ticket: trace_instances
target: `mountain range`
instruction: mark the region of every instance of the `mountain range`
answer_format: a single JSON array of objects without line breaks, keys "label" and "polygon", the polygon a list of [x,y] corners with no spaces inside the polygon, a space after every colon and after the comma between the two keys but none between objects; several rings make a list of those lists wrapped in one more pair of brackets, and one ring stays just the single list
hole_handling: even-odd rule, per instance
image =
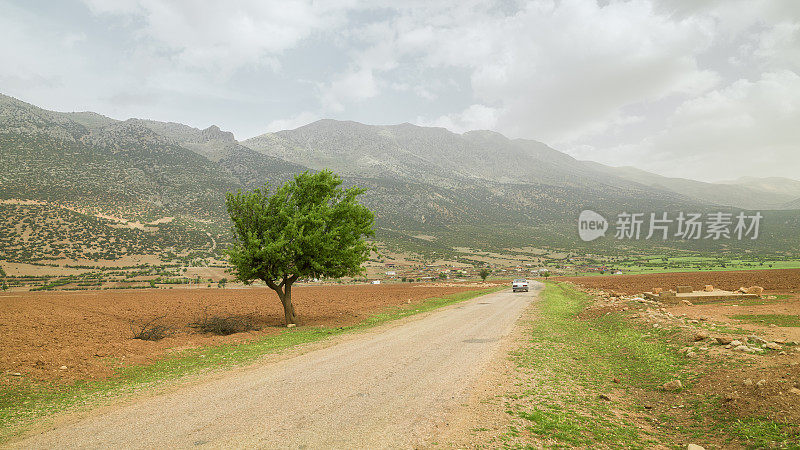
[{"label": "mountain range", "polygon": [[[774,227],[765,230],[762,242],[703,242],[699,250],[797,250],[798,209],[800,205],[800,182],[782,178],[747,178],[718,184],[661,176],[630,167],[612,167],[589,161],[579,161],[538,141],[509,138],[491,131],[471,131],[459,135],[445,129],[410,125],[373,126],[349,121],[321,120],[295,129],[269,133],[239,142],[233,134],[212,126],[202,130],[182,124],[139,119],[117,120],[90,112],[65,113],[46,110],[0,94],[0,207],[7,217],[0,232],[1,260],[99,259],[147,250],[164,258],[180,254],[199,255],[218,252],[230,238],[224,204],[224,193],[284,182],[303,170],[331,169],[342,176],[346,184],[368,187],[363,202],[377,213],[377,238],[389,246],[405,250],[446,252],[455,247],[502,249],[524,246],[617,251],[621,244],[608,240],[590,245],[577,240],[576,222],[579,211],[589,208],[610,215],[620,211],[764,210]],[[90,226],[100,229],[114,252],[105,252],[76,233]],[[49,223],[62,231],[46,245],[30,238]],[[698,243],[669,242],[667,248],[690,248]],[[653,247],[648,243],[626,242],[635,248]]]}]

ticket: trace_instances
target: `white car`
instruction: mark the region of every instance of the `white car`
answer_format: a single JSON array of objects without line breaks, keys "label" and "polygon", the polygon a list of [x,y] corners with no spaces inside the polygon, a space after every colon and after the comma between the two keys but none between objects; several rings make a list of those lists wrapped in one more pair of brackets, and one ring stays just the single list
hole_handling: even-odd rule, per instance
[{"label": "white car", "polygon": [[518,279],[513,281],[512,286],[512,291],[515,292],[528,292],[529,288],[528,281],[524,279]]}]

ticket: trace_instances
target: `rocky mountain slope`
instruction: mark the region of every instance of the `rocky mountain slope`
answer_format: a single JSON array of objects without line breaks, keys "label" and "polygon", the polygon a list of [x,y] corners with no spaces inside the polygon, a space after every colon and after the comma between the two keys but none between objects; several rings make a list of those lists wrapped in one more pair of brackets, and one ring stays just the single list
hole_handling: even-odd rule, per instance
[{"label": "rocky mountain slope", "polygon": [[[163,254],[220,251],[229,237],[223,196],[227,192],[283,182],[301,171],[327,168],[343,175],[346,185],[358,184],[369,189],[363,201],[376,212],[379,240],[407,249],[445,252],[456,246],[498,248],[533,245],[567,248],[585,246],[575,234],[577,214],[584,209],[593,209],[612,217],[617,211],[653,211],[704,210],[721,206],[770,208],[792,200],[777,201],[775,196],[752,197],[750,186],[724,186],[715,191],[701,182],[661,180],[656,176],[579,161],[536,141],[508,138],[486,130],[457,134],[441,129],[409,125],[371,126],[353,122],[322,120],[297,129],[265,134],[242,142],[214,125],[202,130],[180,124],[137,119],[119,121],[90,112],[64,113],[48,111],[0,94],[0,200],[19,199],[45,201],[48,208],[69,206],[71,212],[57,220],[73,220],[77,211],[105,220],[105,214],[148,223],[167,216],[175,219],[148,227]],[[770,240],[772,247],[783,246],[792,239],[783,230],[796,225],[796,215],[779,214],[780,226]],[[39,252],[26,251],[27,258],[81,255],[79,250],[56,252],[51,246]],[[108,242],[128,242],[113,253],[125,255],[137,238],[116,236],[110,231]],[[9,242],[30,232],[18,227],[0,232],[0,241]],[[34,205],[13,205],[15,217],[35,216]],[[608,240],[604,249],[612,250],[620,245]],[[169,234],[183,236],[170,242]],[[645,248],[650,243],[628,243]]]},{"label": "rocky mountain slope", "polygon": [[[732,182],[710,183],[680,178],[665,177],[628,166],[624,167],[612,167],[593,162],[586,161],[586,165],[594,170],[658,189],[671,191],[703,203],[748,209],[793,209],[786,204],[800,195],[800,182],[783,178],[769,178],[751,179],[747,182]],[[793,182],[799,186],[794,190]]]}]

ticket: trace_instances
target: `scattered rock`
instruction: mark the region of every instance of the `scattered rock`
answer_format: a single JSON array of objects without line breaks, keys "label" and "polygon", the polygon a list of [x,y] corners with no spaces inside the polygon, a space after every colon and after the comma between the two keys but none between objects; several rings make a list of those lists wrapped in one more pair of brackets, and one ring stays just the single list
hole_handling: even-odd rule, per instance
[{"label": "scattered rock", "polygon": [[694,304],[688,300],[684,300],[686,299],[682,300],[682,303],[687,306],[694,306]]},{"label": "scattered rock", "polygon": [[734,340],[729,343],[732,347],[737,347],[743,344],[741,341],[737,340]]},{"label": "scattered rock", "polygon": [[733,339],[729,337],[721,336],[719,336],[715,338],[717,342],[718,343],[722,345],[727,345],[732,343],[733,341]]},{"label": "scattered rock", "polygon": [[736,392],[732,392],[730,393],[726,393],[724,397],[725,402],[730,402],[738,400],[739,398],[738,394],[734,393]]},{"label": "scattered rock", "polygon": [[8,372],[7,371],[8,375],[16,377],[21,377],[22,375],[21,373],[15,372]]},{"label": "scattered rock", "polygon": [[782,346],[774,342],[769,342],[765,344],[764,347],[773,350],[781,350],[782,348]]},{"label": "scattered rock", "polygon": [[739,351],[745,352],[749,352],[752,350],[746,345],[741,345],[734,347],[734,350]]},{"label": "scattered rock", "polygon": [[683,387],[682,382],[679,380],[673,380],[666,383],[661,386],[663,390],[669,391],[673,391],[672,392],[681,390]]},{"label": "scattered rock", "polygon": [[601,400],[610,401],[611,401],[611,399],[608,395],[604,394],[599,394],[599,396],[598,396]]},{"label": "scattered rock", "polygon": [[693,357],[697,356],[697,353],[693,351],[690,351],[686,353],[686,356],[690,358],[695,358]]},{"label": "scattered rock", "polygon": [[760,337],[753,335],[749,335],[746,339],[748,343],[762,344],[766,344],[767,341]]},{"label": "scattered rock", "polygon": [[707,331],[703,330],[699,330],[695,332],[694,337],[694,341],[702,341],[707,339],[711,336],[710,335]]},{"label": "scattered rock", "polygon": [[743,383],[746,386],[752,386],[754,384],[752,380],[752,379],[747,378],[749,379],[745,379]]},{"label": "scattered rock", "polygon": [[705,450],[705,448],[699,445],[695,444],[690,444],[687,446],[687,450]]},{"label": "scattered rock", "polygon": [[287,328],[292,328],[296,326],[297,325],[293,323],[289,323],[288,325],[287,323]]},{"label": "scattered rock", "polygon": [[764,290],[764,288],[759,286],[750,286],[752,287],[746,289],[746,293],[749,294],[755,294],[759,295],[763,294]]},{"label": "scattered rock", "polygon": [[69,368],[65,365],[61,365],[59,369],[62,370],[66,370]]},{"label": "scattered rock", "polygon": [[762,387],[766,385],[767,383],[768,382],[764,379],[760,379],[756,384],[757,387]]},{"label": "scattered rock", "polygon": [[704,287],[704,291],[708,292],[712,292],[714,290],[714,286],[712,285],[705,285]]},{"label": "scattered rock", "polygon": [[791,388],[789,391],[790,394],[792,394],[800,396],[800,389],[796,388]]}]

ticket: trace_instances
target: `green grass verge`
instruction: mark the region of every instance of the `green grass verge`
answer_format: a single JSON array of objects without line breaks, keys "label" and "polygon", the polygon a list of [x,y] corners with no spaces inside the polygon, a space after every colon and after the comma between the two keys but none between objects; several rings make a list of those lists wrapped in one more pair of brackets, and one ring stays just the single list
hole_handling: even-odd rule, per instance
[{"label": "green grass verge", "polygon": [[613,413],[609,402],[598,398],[599,393],[610,393],[615,386],[612,380],[616,378],[621,385],[652,389],[669,380],[683,369],[686,361],[659,339],[647,339],[642,331],[629,326],[618,316],[609,315],[587,321],[576,317],[589,301],[588,296],[566,285],[548,283],[541,296],[539,315],[531,327],[528,347],[513,356],[520,368],[536,370],[540,376],[535,377],[538,386],[532,386],[519,397],[521,407],[509,409],[508,413],[525,420],[525,431],[538,438],[556,440],[560,445],[575,446],[644,446],[650,442],[635,426],[619,418]]},{"label": "green grass verge", "polygon": [[279,352],[295,345],[323,340],[341,334],[363,330],[383,323],[432,310],[504,289],[504,286],[473,291],[469,291],[428,299],[418,304],[390,308],[355,325],[344,327],[299,327],[284,330],[280,333],[243,343],[206,347],[183,351],[150,364],[126,367],[119,370],[115,376],[102,381],[80,382],[66,385],[51,383],[30,383],[19,386],[0,386],[0,443],[22,432],[36,422],[67,410],[79,410],[98,406],[109,399],[118,398],[148,389],[166,385],[187,376],[249,364],[265,355]]},{"label": "green grass verge", "polygon": [[[666,340],[676,337],[676,330],[641,328],[617,313],[587,318],[578,317],[591,300],[587,295],[568,285],[549,282],[541,295],[537,317],[530,325],[527,345],[512,355],[521,373],[527,373],[521,390],[512,395],[505,408],[517,423],[499,438],[509,447],[524,447],[530,441],[546,442],[553,447],[579,447],[644,448],[673,443],[679,438],[702,443],[710,429],[748,447],[761,447],[791,440],[786,427],[768,419],[752,418],[733,420],[720,410],[718,397],[700,396],[687,392],[682,395],[687,410],[694,413],[688,417],[668,407],[657,414],[644,408],[667,398],[657,387],[671,379],[680,379],[689,388],[699,374],[714,367],[682,356]],[[646,431],[631,423],[634,416],[650,423]],[[600,393],[611,397],[611,401],[599,398]]]},{"label": "green grass verge", "polygon": [[731,318],[749,323],[760,325],[774,325],[782,327],[800,327],[800,315],[776,314],[754,314],[750,315],[743,314],[731,316]]}]

